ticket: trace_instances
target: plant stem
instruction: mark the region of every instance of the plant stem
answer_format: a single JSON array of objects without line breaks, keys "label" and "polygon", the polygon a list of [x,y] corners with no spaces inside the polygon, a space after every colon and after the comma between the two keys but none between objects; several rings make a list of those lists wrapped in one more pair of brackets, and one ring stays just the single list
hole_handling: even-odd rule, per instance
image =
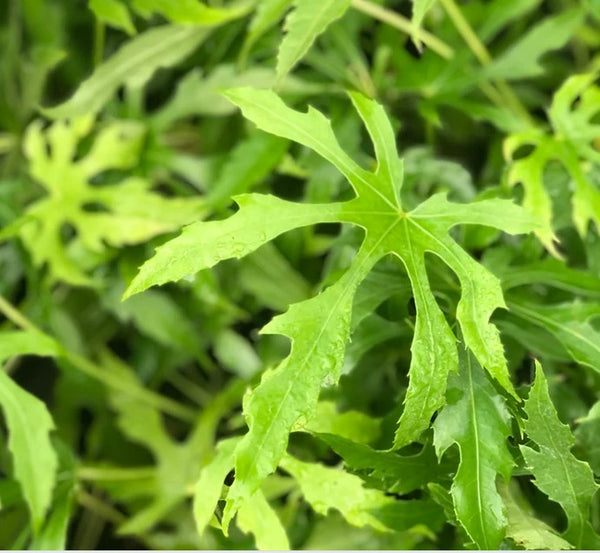
[{"label": "plant stem", "polygon": [[108,481],[131,480],[148,478],[154,475],[156,471],[155,467],[114,468],[98,467],[91,466],[87,467],[83,466],[77,470],[77,476],[79,480],[100,481]]},{"label": "plant stem", "polygon": [[352,0],[352,7],[366,14],[392,26],[409,35],[417,35],[420,41],[442,57],[446,59],[451,59],[454,55],[454,49],[432,34],[423,29],[417,29],[410,20],[392,11],[367,0]]},{"label": "plant stem", "polygon": [[102,62],[104,55],[105,40],[106,30],[104,23],[97,19],[95,23],[94,32],[94,50],[93,59],[94,67],[96,67]]},{"label": "plant stem", "polygon": [[77,493],[77,500],[81,505],[96,515],[117,525],[122,523],[127,520],[126,516],[112,506],[107,504],[97,497],[84,490],[79,490]]},{"label": "plant stem", "polygon": [[[197,415],[194,410],[184,406],[173,400],[139,386],[134,386],[116,374],[108,371],[94,364],[84,357],[68,350],[58,343],[60,355],[74,367],[83,373],[101,382],[107,386],[122,393],[135,397],[141,401],[177,418],[190,422],[196,420]],[[41,330],[3,297],[0,294],[0,311],[17,326],[25,330],[41,334],[52,339]]]}]

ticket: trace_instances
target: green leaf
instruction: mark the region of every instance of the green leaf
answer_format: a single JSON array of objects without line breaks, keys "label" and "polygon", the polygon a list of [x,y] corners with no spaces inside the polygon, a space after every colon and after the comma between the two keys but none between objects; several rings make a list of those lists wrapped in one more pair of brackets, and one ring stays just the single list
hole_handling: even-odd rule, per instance
[{"label": "green leaf", "polygon": [[[118,527],[121,534],[140,534],[148,531],[179,504],[186,501],[189,487],[198,483],[201,467],[212,454],[218,422],[223,415],[239,402],[243,388],[238,383],[234,383],[212,398],[206,405],[183,442],[176,441],[169,434],[159,411],[129,394],[112,392],[109,403],[118,414],[118,427],[128,439],[148,449],[154,458],[151,477],[145,481],[141,490],[132,498],[135,506],[135,514]],[[132,388],[140,385],[135,374],[110,353],[104,353],[103,365],[111,374],[130,384]],[[229,446],[228,442],[221,446],[225,459]],[[213,488],[208,488],[208,498],[212,497]],[[222,480],[218,484],[220,493]]]},{"label": "green leaf", "polygon": [[503,400],[478,366],[471,353],[464,351],[461,355],[460,372],[449,380],[448,403],[434,423],[434,443],[439,457],[454,443],[458,446],[460,453],[460,463],[451,490],[457,518],[477,547],[484,549],[497,549],[505,534],[507,522],[505,508],[496,486],[497,475],[507,478],[514,463],[508,449],[506,441],[511,432],[509,415]]},{"label": "green leaf", "polygon": [[245,194],[234,198],[240,209],[234,215],[223,221],[197,222],[186,227],[181,235],[158,248],[154,257],[144,264],[125,292],[124,299],[151,286],[177,280],[204,269],[209,268],[226,259],[240,258],[252,252],[277,236],[291,229],[324,221],[336,221],[340,210],[339,205],[334,204],[312,205],[300,205],[279,199],[271,195]]},{"label": "green leaf", "polygon": [[354,470],[360,471],[369,484],[392,493],[404,495],[422,487],[429,482],[443,475],[448,466],[439,465],[432,447],[426,445],[419,454],[410,456],[401,455],[393,451],[381,451],[373,449],[367,445],[357,443],[338,434],[324,433],[317,433],[318,438],[328,444],[344,461],[347,466]]},{"label": "green leaf", "polygon": [[506,508],[508,522],[506,535],[518,545],[528,550],[564,550],[574,548],[571,544],[563,539],[549,526],[534,516],[531,507],[519,491],[516,483],[512,482],[508,485],[502,482],[497,486]]},{"label": "green leaf", "polygon": [[176,3],[169,0],[131,0],[133,10],[143,17],[148,19],[155,13],[159,14],[174,23],[185,24],[192,24],[201,26],[216,25],[220,25],[238,17],[245,15],[249,10],[253,2],[248,1],[244,2],[238,2],[237,5],[231,5],[226,9],[209,7],[197,0],[178,0]]},{"label": "green leaf", "polygon": [[549,304],[545,305],[534,304],[530,302],[510,300],[509,305],[511,312],[542,327],[552,334],[569,353],[574,361],[592,368],[600,373],[600,332],[590,323],[591,319],[600,317],[600,304],[596,303],[576,301],[571,303],[553,305]]},{"label": "green leaf", "polygon": [[[524,188],[523,206],[545,224],[537,230],[538,236],[549,251],[558,256],[553,242],[555,237],[551,229],[553,216],[551,198],[545,186],[544,171],[552,161],[558,161],[569,174],[573,185],[572,214],[575,227],[581,236],[585,237],[590,221],[600,230],[600,192],[589,177],[591,166],[597,168],[600,163],[600,153],[593,147],[593,140],[599,135],[600,126],[592,120],[600,109],[600,87],[592,85],[596,74],[583,74],[570,77],[554,95],[551,106],[548,112],[552,128],[550,133],[532,129],[509,136],[504,143],[505,158],[511,162],[508,177],[509,184],[514,185],[520,182]],[[533,146],[532,153],[514,161],[514,153],[523,146]]]},{"label": "green leaf", "polygon": [[206,197],[207,204],[215,210],[225,206],[231,201],[231,197],[248,191],[251,187],[265,179],[278,164],[288,147],[287,141],[282,140],[277,137],[261,132],[257,132],[238,145],[231,153]]},{"label": "green leaf", "polygon": [[318,36],[324,32],[330,24],[342,17],[350,6],[352,0],[294,0],[294,7],[286,19],[284,28],[286,32],[280,46],[277,61],[277,73],[279,80],[290,72],[294,67],[308,51]]},{"label": "green leaf", "polygon": [[43,109],[44,114],[55,119],[76,117],[98,112],[114,94],[120,86],[124,85],[131,88],[140,88],[147,82],[157,69],[174,65],[192,53],[200,43],[206,39],[210,32],[210,28],[187,27],[172,25],[166,25],[145,31],[126,43],[110,58],[101,64],[87,80],[83,81],[72,97],[56,107]]},{"label": "green leaf", "polygon": [[548,17],[530,30],[504,53],[496,58],[483,72],[485,78],[494,79],[516,80],[538,76],[544,73],[544,69],[539,60],[546,53],[562,48],[573,36],[574,30],[580,25],[584,12],[579,8],[565,11],[553,17]]},{"label": "green leaf", "polygon": [[130,35],[136,35],[136,30],[127,7],[118,0],[89,0],[89,6],[99,20],[109,25],[123,30]]},{"label": "green leaf", "polygon": [[411,20],[415,29],[413,35],[419,43],[418,36],[419,36],[418,31],[421,27],[424,19],[428,11],[432,8],[436,1],[437,0],[412,0],[413,7]]},{"label": "green leaf", "polygon": [[50,439],[50,432],[56,427],[44,403],[17,385],[4,371],[0,369],[0,402],[9,434],[8,448],[12,455],[14,476],[19,483],[31,514],[32,525],[35,533],[39,532],[52,500],[52,491],[55,485],[58,460]]},{"label": "green leaf", "polygon": [[596,535],[589,521],[589,514],[591,502],[598,489],[594,476],[588,464],[577,459],[570,451],[575,441],[568,426],[560,421],[548,392],[548,385],[540,364],[536,362],[536,378],[525,405],[525,411],[528,417],[524,422],[524,429],[529,439],[537,445],[537,449],[527,445],[519,446],[527,464],[534,477],[534,484],[553,501],[559,503],[567,515],[568,525],[563,537],[574,545],[576,549],[597,549],[600,545],[600,537]]},{"label": "green leaf", "polygon": [[242,531],[254,534],[257,549],[274,551],[289,550],[290,546],[285,530],[277,514],[269,504],[261,490],[259,490],[243,504],[238,513],[237,520],[238,525]]},{"label": "green leaf", "polygon": [[54,357],[60,355],[61,349],[58,343],[43,333],[35,331],[2,331],[0,334],[0,363],[2,363],[11,357],[21,355],[33,355]]},{"label": "green leaf", "polygon": [[327,515],[330,508],[340,512],[347,522],[357,527],[370,526],[381,531],[393,529],[397,531],[406,530],[418,525],[434,526],[443,520],[440,518],[441,510],[434,504],[425,500],[412,500],[402,501],[393,499],[379,490],[365,488],[364,483],[359,477],[345,472],[339,469],[318,464],[302,462],[288,455],[283,458],[281,467],[291,474],[298,483],[303,495],[317,513]]},{"label": "green leaf", "polygon": [[291,7],[294,0],[262,0],[257,6],[252,19],[248,28],[248,33],[243,44],[241,56],[244,61],[249,52],[258,39],[281,19],[287,10]]},{"label": "green leaf", "polygon": [[585,459],[590,465],[595,474],[600,474],[600,401],[597,401],[590,409],[587,415],[577,421],[578,425],[575,434],[578,443],[582,448],[585,454]]},{"label": "green leaf", "polygon": [[335,403],[327,401],[320,401],[317,405],[314,413],[312,417],[309,421],[297,421],[293,428],[293,431],[303,431],[315,434],[329,434],[360,443],[369,443],[374,441],[380,436],[380,421],[358,411],[347,411],[340,413],[337,409]]},{"label": "green leaf", "polygon": [[69,527],[69,522],[73,514],[75,500],[74,495],[75,481],[58,482],[52,509],[49,514],[48,519],[40,532],[34,539],[29,550],[66,550],[67,535]]},{"label": "green leaf", "polygon": [[239,271],[242,287],[253,295],[266,306],[279,311],[284,311],[288,305],[307,299],[311,294],[311,286],[272,243],[268,243],[243,259]]},{"label": "green leaf", "polygon": [[380,259],[390,254],[400,258],[407,272],[415,298],[417,317],[409,375],[410,381],[396,442],[396,448],[418,439],[444,401],[447,376],[457,365],[456,340],[431,290],[425,266],[425,252],[432,252],[453,270],[461,284],[462,293],[456,312],[467,345],[498,382],[513,394],[498,331],[488,320],[494,310],[504,306],[499,280],[469,256],[449,235],[450,228],[459,224],[484,224],[516,234],[535,229],[535,222],[525,211],[506,200],[484,200],[470,204],[451,204],[443,194],[434,195],[410,212],[403,211],[399,198],[403,170],[394,148],[394,133],[381,106],[355,93],[351,99],[370,133],[378,157],[375,172],[366,171],[344,152],[338,143],[328,120],[314,108],[303,114],[289,108],[271,91],[236,89],[226,94],[260,129],[297,142],[312,149],[331,162],[349,180],[357,197],[344,203],[300,204],[255,194],[238,197],[239,210],[229,219],[192,224],[178,237],[159,248],[155,256],[144,264],[127,291],[126,296],[214,265],[222,260],[245,255],[287,230],[320,222],[347,222],[365,229],[365,238],[345,273],[331,286],[314,298],[292,305],[286,313],[275,318],[262,331],[287,336],[292,342],[291,354],[278,367],[264,375],[260,385],[247,396],[243,408],[249,430],[236,449],[236,478],[229,493],[223,521],[225,527],[239,506],[257,490],[262,480],[275,469],[284,453],[292,426],[301,418],[311,419],[323,383],[337,383],[349,334],[353,298],[357,288]]},{"label": "green leaf", "polygon": [[[179,227],[183,221],[191,221],[204,210],[199,199],[177,198],[167,199],[150,190],[151,184],[140,177],[130,176],[117,184],[94,186],[91,182],[106,170],[128,170],[138,163],[145,129],[138,123],[121,121],[112,122],[100,130],[88,153],[75,162],[74,160],[79,144],[92,130],[93,118],[85,117],[68,121],[56,121],[44,131],[40,120],[30,124],[25,137],[24,146],[31,176],[43,186],[47,194],[29,206],[24,216],[25,220],[18,232],[31,254],[35,265],[39,267],[47,263],[52,277],[77,285],[89,284],[90,280],[76,261],[77,249],[100,255],[110,246],[139,243]],[[64,238],[64,226],[71,226],[75,232],[72,238]]]},{"label": "green leaf", "polygon": [[200,475],[195,485],[194,491],[193,508],[194,519],[198,533],[202,535],[213,516],[217,503],[221,496],[223,486],[223,482],[228,473],[233,469],[234,463],[234,450],[239,440],[235,438],[219,441],[216,454],[210,462],[201,470]]},{"label": "green leaf", "polygon": [[494,266],[492,271],[501,278],[504,290],[526,285],[536,285],[543,284],[567,291],[571,293],[584,295],[596,299],[600,299],[600,276],[575,268],[568,267],[562,262],[554,258],[548,258],[526,265]]}]

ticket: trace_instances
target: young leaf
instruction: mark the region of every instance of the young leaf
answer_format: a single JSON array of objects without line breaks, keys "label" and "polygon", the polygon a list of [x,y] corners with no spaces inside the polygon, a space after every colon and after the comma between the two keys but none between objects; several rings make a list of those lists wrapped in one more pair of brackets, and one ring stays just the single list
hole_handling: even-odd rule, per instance
[{"label": "young leaf", "polygon": [[403,211],[399,198],[403,170],[394,148],[394,134],[381,106],[357,94],[350,95],[373,140],[378,159],[375,173],[364,170],[344,152],[338,143],[328,120],[314,108],[303,114],[289,108],[273,92],[237,88],[226,93],[260,129],[308,146],[335,165],[353,187],[357,198],[343,203],[319,204],[298,204],[256,194],[239,197],[240,210],[227,220],[192,224],[178,237],[159,248],[155,256],[144,264],[125,295],[210,267],[224,259],[246,255],[277,235],[293,228],[323,221],[352,223],[365,229],[365,239],[349,268],[338,281],[314,298],[291,306],[286,313],[275,318],[262,331],[286,335],[292,342],[291,354],[278,368],[264,375],[261,384],[245,399],[244,412],[250,430],[236,449],[236,478],[229,492],[224,518],[225,527],[243,500],[251,496],[268,474],[275,470],[287,446],[289,432],[300,417],[311,418],[323,381],[337,382],[343,360],[355,290],[378,260],[391,253],[401,259],[410,279],[417,309],[409,387],[396,441],[397,447],[418,439],[443,401],[448,373],[457,367],[456,340],[432,293],[425,268],[425,252],[433,252],[456,273],[463,292],[456,311],[466,344],[487,369],[509,392],[513,393],[497,329],[488,321],[494,309],[504,306],[499,280],[477,263],[450,237],[449,230],[457,224],[483,224],[519,234],[535,228],[535,222],[525,211],[506,200],[485,200],[466,205],[450,203],[443,194],[433,196],[410,212]]},{"label": "young leaf", "polygon": [[36,533],[41,529],[43,521],[52,499],[52,491],[55,484],[58,461],[50,439],[50,432],[56,427],[44,403],[17,385],[4,371],[0,369],[0,402],[9,434],[8,447],[13,457],[14,475],[20,485],[31,514],[33,528]]},{"label": "young leaf", "polygon": [[380,436],[380,427],[381,421],[368,416],[358,411],[346,411],[342,413],[338,412],[335,403],[327,401],[320,401],[315,408],[314,416],[308,421],[298,421],[293,428],[294,431],[302,431],[320,435],[324,434],[337,436],[341,439],[353,440],[353,442],[364,443],[369,443],[374,441]]},{"label": "young leaf", "polygon": [[277,74],[280,79],[288,73],[308,51],[318,36],[325,31],[330,24],[342,17],[351,4],[351,0],[295,0],[293,9],[285,20],[285,29],[286,33],[280,45],[277,62]]},{"label": "young leaf", "polygon": [[[552,127],[551,133],[533,129],[509,136],[504,143],[505,156],[511,163],[508,178],[509,184],[514,185],[521,182],[525,192],[523,203],[526,208],[545,224],[537,230],[538,236],[548,250],[558,256],[553,242],[555,237],[551,229],[552,217],[552,206],[550,196],[544,185],[544,170],[549,163],[555,160],[561,163],[573,181],[572,216],[576,229],[582,237],[586,235],[590,220],[600,230],[600,193],[588,177],[587,165],[600,165],[600,152],[594,149],[592,142],[600,133],[600,126],[592,120],[600,109],[600,87],[592,86],[595,74],[584,74],[570,77],[555,94],[548,113]],[[515,151],[524,146],[534,146],[533,150],[528,156],[512,161]]]},{"label": "young leaf", "polygon": [[[164,198],[150,190],[150,183],[134,175],[116,185],[94,186],[91,181],[99,174],[110,169],[122,170],[131,168],[138,162],[144,133],[143,126],[133,122],[113,122],[99,132],[89,152],[79,160],[74,161],[79,142],[92,130],[93,118],[87,117],[70,121],[57,121],[43,132],[41,121],[32,122],[26,133],[24,147],[32,177],[42,184],[48,194],[28,207],[18,232],[31,253],[35,266],[48,264],[52,277],[77,285],[90,284],[88,277],[69,254],[68,247],[77,243],[89,252],[100,253],[106,250],[106,244],[113,246],[142,242],[156,235],[179,227],[182,221],[189,221],[199,216],[203,207],[198,199]],[[64,225],[71,225],[76,233],[69,244],[63,239]]]},{"label": "young leaf", "polygon": [[460,451],[460,463],[451,490],[457,518],[475,544],[482,549],[497,549],[504,537],[507,523],[505,508],[496,487],[497,475],[508,478],[513,462],[506,441],[510,433],[510,417],[502,399],[480,369],[471,353],[462,351],[459,374],[449,378],[448,403],[434,423],[434,443],[439,457],[452,445],[456,443]]},{"label": "young leaf", "polygon": [[560,504],[567,516],[568,526],[563,536],[578,549],[597,549],[600,545],[600,538],[594,531],[589,521],[589,512],[592,499],[598,489],[594,476],[588,464],[577,459],[570,451],[575,441],[568,426],[560,421],[548,392],[548,385],[541,365],[536,361],[536,377],[525,405],[525,411],[528,417],[524,422],[524,429],[529,439],[537,445],[538,449],[524,445],[520,446],[524,458],[535,479],[534,484],[552,500]]}]

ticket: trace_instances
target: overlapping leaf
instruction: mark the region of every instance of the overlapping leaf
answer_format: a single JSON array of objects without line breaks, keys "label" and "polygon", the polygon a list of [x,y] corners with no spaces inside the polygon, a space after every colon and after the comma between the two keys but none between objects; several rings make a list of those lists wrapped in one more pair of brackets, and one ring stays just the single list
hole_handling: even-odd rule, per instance
[{"label": "overlapping leaf", "polygon": [[158,249],[156,255],[143,266],[126,293],[137,293],[153,285],[178,279],[229,258],[244,256],[286,230],[325,221],[350,223],[363,228],[366,236],[349,268],[338,281],[317,296],[295,305],[267,325],[262,331],[286,335],[292,342],[291,354],[277,368],[265,374],[259,386],[246,398],[244,409],[249,431],[236,449],[236,479],[229,493],[224,523],[231,518],[241,503],[255,492],[263,479],[276,468],[284,453],[291,428],[300,417],[309,418],[315,407],[323,381],[336,382],[339,376],[349,332],[353,299],[356,289],[378,260],[390,253],[401,258],[410,280],[417,310],[409,386],[396,440],[396,447],[417,440],[443,402],[448,373],[457,367],[456,339],[432,293],[425,268],[425,252],[433,252],[457,274],[463,291],[456,312],[466,343],[480,362],[509,392],[513,394],[497,329],[488,322],[493,310],[504,305],[499,281],[458,246],[447,232],[456,224],[483,224],[519,234],[535,228],[535,222],[525,211],[506,200],[485,200],[468,205],[449,202],[443,194],[436,195],[409,212],[404,211],[399,199],[403,168],[396,152],[394,135],[382,107],[358,94],[351,94],[354,105],[364,121],[376,148],[377,170],[370,173],[355,163],[340,147],[328,121],[319,111],[297,112],[287,107],[273,92],[248,89],[229,90],[228,97],[243,110],[244,115],[263,130],[308,146],[335,165],[353,186],[357,198],[343,203],[317,204],[296,204],[265,195],[252,194],[238,197],[239,211],[224,221],[200,222],[187,227],[181,235]]},{"label": "overlapping leaf", "polygon": [[524,423],[524,428],[529,439],[537,445],[537,450],[530,446],[521,446],[521,450],[527,464],[535,478],[534,484],[552,500],[560,504],[567,516],[568,526],[563,536],[578,549],[598,549],[600,545],[600,538],[594,531],[589,521],[590,508],[593,497],[598,489],[593,473],[588,464],[577,459],[570,451],[575,442],[569,427],[560,421],[548,392],[547,382],[540,363],[536,363],[536,378],[525,405],[525,410],[528,418]]},{"label": "overlapping leaf", "polygon": [[552,334],[569,353],[576,362],[590,367],[600,372],[600,332],[590,323],[594,319],[600,317],[600,304],[591,302],[584,302],[578,301],[554,305],[541,305],[523,301],[511,301],[509,305],[514,314],[544,328]]},{"label": "overlapping leaf", "polygon": [[[600,126],[593,119],[600,110],[600,88],[593,84],[596,74],[583,74],[570,77],[555,94],[548,113],[552,129],[550,133],[534,129],[515,134],[507,138],[504,145],[505,157],[512,162],[508,178],[511,185],[521,182],[525,191],[523,205],[546,224],[536,232],[549,251],[558,254],[553,242],[555,238],[551,229],[553,217],[551,198],[545,186],[544,170],[551,161],[559,161],[569,175],[573,185],[572,208],[572,219],[579,234],[585,237],[590,221],[600,230],[600,192],[589,177],[590,169],[586,165],[599,166],[600,154],[592,143],[600,134]],[[525,145],[534,147],[530,154],[518,159],[514,159],[516,151]]]},{"label": "overlapping leaf", "polygon": [[513,462],[506,441],[510,433],[510,420],[507,408],[470,353],[466,351],[461,353],[460,372],[449,381],[448,403],[434,423],[434,441],[439,457],[453,444],[458,444],[460,452],[460,464],[451,489],[456,516],[476,545],[482,549],[497,549],[504,536],[507,522],[505,508],[496,487],[496,482],[498,475],[508,478]]},{"label": "overlapping leaf", "polygon": [[380,490],[365,488],[364,483],[358,476],[347,473],[342,470],[313,463],[302,462],[288,455],[283,458],[281,466],[295,478],[305,498],[311,505],[315,511],[326,516],[330,509],[338,510],[350,524],[361,527],[370,526],[379,530],[407,530],[418,525],[424,525],[435,528],[442,523],[442,510],[430,500],[412,500],[400,501],[388,496]]},{"label": "overlapping leaf", "polygon": [[290,71],[306,53],[320,34],[325,31],[328,26],[336,20],[342,17],[351,4],[351,0],[295,0],[293,9],[288,16],[285,23],[286,34],[279,48],[277,67],[278,76],[283,77]]},{"label": "overlapping leaf", "polygon": [[9,434],[8,447],[13,457],[14,469],[14,476],[21,486],[23,495],[31,513],[32,525],[36,533],[40,530],[45,516],[52,500],[52,491],[56,482],[57,457],[50,439],[50,434],[54,429],[54,422],[44,403],[14,382],[1,367],[5,360],[15,355],[56,355],[59,349],[58,345],[43,334],[33,331],[0,332],[0,405]]}]

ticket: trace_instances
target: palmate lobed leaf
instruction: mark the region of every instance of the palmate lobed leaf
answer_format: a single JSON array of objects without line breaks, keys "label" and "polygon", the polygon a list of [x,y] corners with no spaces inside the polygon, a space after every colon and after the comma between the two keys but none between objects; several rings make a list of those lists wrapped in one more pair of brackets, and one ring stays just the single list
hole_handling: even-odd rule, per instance
[{"label": "palmate lobed leaf", "polygon": [[[600,154],[592,143],[600,134],[600,126],[593,119],[600,110],[600,87],[594,85],[597,74],[581,74],[568,78],[554,95],[548,114],[552,128],[549,133],[538,129],[532,129],[511,135],[504,142],[505,158],[511,162],[508,179],[510,185],[522,183],[524,190],[523,205],[545,224],[537,230],[538,236],[550,252],[559,257],[554,242],[556,238],[552,230],[553,211],[551,198],[545,186],[544,171],[550,162],[557,161],[564,167],[573,183],[572,218],[576,229],[582,237],[586,235],[590,221],[600,231],[600,192],[589,177],[590,165],[597,167],[600,163]],[[523,158],[514,160],[515,151],[524,146],[533,146],[531,153]]]},{"label": "palmate lobed leaf", "polygon": [[410,212],[405,212],[399,200],[403,166],[396,153],[394,133],[381,105],[353,92],[351,98],[374,142],[378,169],[370,173],[355,163],[340,147],[326,117],[311,107],[306,114],[289,109],[274,92],[241,88],[226,93],[260,129],[308,146],[336,166],[353,187],[357,198],[343,203],[319,204],[296,204],[265,195],[251,194],[237,199],[241,209],[228,220],[194,223],[178,237],[159,248],[155,256],[144,265],[126,292],[127,296],[157,284],[178,279],[229,258],[244,256],[287,230],[324,221],[349,223],[364,228],[365,238],[349,268],[338,281],[316,297],[291,306],[287,312],[274,318],[262,331],[286,335],[292,342],[291,354],[278,367],[264,375],[261,384],[247,396],[243,407],[249,430],[235,450],[236,478],[229,492],[224,517],[225,528],[240,506],[257,490],[262,480],[276,469],[285,452],[289,433],[299,418],[311,419],[323,381],[336,382],[339,377],[350,328],[353,299],[357,288],[380,258],[390,254],[400,257],[410,280],[417,309],[415,333],[411,349],[413,356],[409,373],[410,383],[394,446],[398,447],[419,439],[434,413],[443,405],[447,375],[457,367],[456,339],[432,293],[425,268],[425,254],[432,251],[457,274],[463,291],[456,311],[465,342],[485,368],[509,393],[513,393],[497,329],[488,321],[494,309],[504,306],[499,280],[469,256],[449,235],[450,228],[458,224],[483,224],[514,233],[528,232],[536,227],[535,220],[521,208],[506,200],[485,200],[467,205],[450,203],[442,193],[432,197]]},{"label": "palmate lobed leaf", "polygon": [[[70,248],[75,245],[92,254],[100,254],[106,250],[106,245],[117,246],[142,242],[152,237],[179,227],[182,221],[191,220],[202,214],[203,204],[197,199],[165,198],[151,190],[151,184],[143,178],[130,176],[117,184],[98,186],[92,184],[93,178],[109,170],[128,170],[138,162],[145,130],[142,125],[131,121],[115,121],[100,130],[89,152],[83,157],[76,159],[79,144],[92,130],[94,119],[88,116],[69,121],[63,120],[55,122],[44,131],[40,121],[33,122],[28,129],[24,141],[24,149],[29,162],[29,170],[32,177],[44,187],[46,194],[28,207],[16,231],[29,249],[36,265],[48,264],[52,277],[77,285],[90,284],[90,279],[75,260]],[[75,233],[70,242],[62,236],[65,225],[71,226]]]}]

